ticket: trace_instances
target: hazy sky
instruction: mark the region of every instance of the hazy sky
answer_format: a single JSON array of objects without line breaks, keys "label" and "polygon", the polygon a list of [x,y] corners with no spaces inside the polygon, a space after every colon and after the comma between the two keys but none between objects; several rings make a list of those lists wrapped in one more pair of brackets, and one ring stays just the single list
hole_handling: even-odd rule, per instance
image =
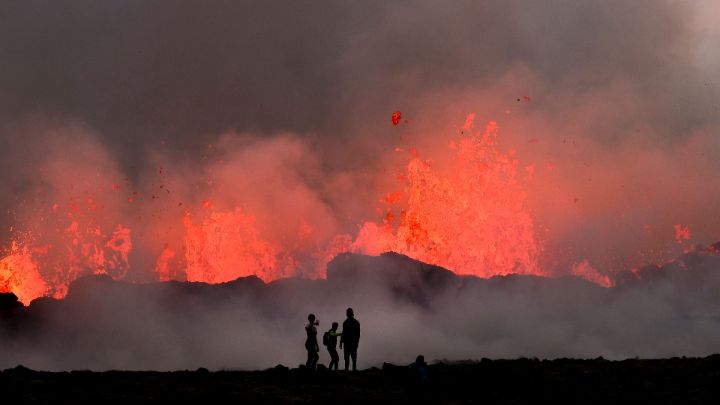
[{"label": "hazy sky", "polygon": [[[575,86],[579,93],[609,86],[613,81],[624,80],[644,95],[643,119],[676,136],[718,120],[716,71],[719,55],[709,39],[718,35],[711,25],[719,10],[715,2],[626,1],[455,1],[380,2],[320,1],[210,2],[78,1],[69,2],[29,1],[5,3],[0,10],[0,58],[0,113],[5,126],[39,118],[82,121],[98,133],[114,153],[126,160],[159,140],[168,140],[179,150],[201,145],[226,130],[272,133],[285,131],[330,138],[357,135],[359,121],[371,127],[393,107],[411,106],[418,97],[449,90],[480,90],[516,66],[523,66],[548,85]],[[662,104],[658,97],[671,92],[675,101]]]}]

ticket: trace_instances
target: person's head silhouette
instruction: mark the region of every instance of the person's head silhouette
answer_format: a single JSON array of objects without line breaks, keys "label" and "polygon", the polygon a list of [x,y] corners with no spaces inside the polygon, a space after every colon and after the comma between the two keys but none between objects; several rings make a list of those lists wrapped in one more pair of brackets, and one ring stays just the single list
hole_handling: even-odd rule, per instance
[{"label": "person's head silhouette", "polygon": [[338,322],[333,322],[332,324],[332,328],[330,329],[334,330],[338,330],[337,329],[339,325],[338,324]]},{"label": "person's head silhouette", "polygon": [[354,317],[354,313],[352,308],[347,308],[346,313],[347,317],[350,318]]},{"label": "person's head silhouette", "polygon": [[311,314],[308,315],[308,320],[310,323],[314,323],[315,319],[315,315],[311,313]]}]

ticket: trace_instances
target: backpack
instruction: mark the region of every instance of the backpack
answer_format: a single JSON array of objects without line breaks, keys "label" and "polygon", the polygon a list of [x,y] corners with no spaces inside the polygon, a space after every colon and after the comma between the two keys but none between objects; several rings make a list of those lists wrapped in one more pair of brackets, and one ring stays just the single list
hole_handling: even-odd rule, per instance
[{"label": "backpack", "polygon": [[323,345],[327,346],[329,345],[330,337],[330,331],[326,331],[323,335],[322,341],[323,343]]}]

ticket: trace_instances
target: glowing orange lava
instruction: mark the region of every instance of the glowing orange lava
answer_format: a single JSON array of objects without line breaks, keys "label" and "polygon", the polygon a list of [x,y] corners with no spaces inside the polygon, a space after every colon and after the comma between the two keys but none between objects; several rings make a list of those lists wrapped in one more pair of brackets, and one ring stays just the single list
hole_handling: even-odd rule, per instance
[{"label": "glowing orange lava", "polygon": [[269,281],[291,275],[290,269],[281,268],[280,260],[281,252],[279,248],[259,238],[256,231],[254,216],[244,214],[240,209],[226,212],[214,212],[200,224],[194,224],[188,212],[185,216],[184,222],[186,229],[186,255],[187,267],[186,272],[188,281],[201,281],[211,283],[228,282],[244,276],[256,275],[265,281]]},{"label": "glowing orange lava", "polygon": [[27,305],[35,298],[46,295],[48,291],[48,287],[39,272],[37,264],[33,259],[31,252],[25,247],[19,247],[16,242],[13,242],[9,254],[0,260],[0,291],[5,292],[12,292],[18,297],[21,302]]},{"label": "glowing orange lava", "polygon": [[[468,114],[458,138],[452,140],[447,151],[451,155],[451,167],[440,167],[434,162],[423,158],[421,152],[410,147],[402,173],[393,174],[397,186],[379,193],[380,219],[361,223],[357,234],[324,235],[319,230],[326,229],[305,220],[303,212],[298,212],[296,225],[285,223],[266,224],[257,221],[258,216],[242,208],[197,194],[195,201],[167,202],[161,219],[136,233],[121,224],[131,222],[117,216],[127,214],[109,202],[100,202],[91,196],[74,197],[65,202],[44,204],[43,211],[30,217],[35,218],[25,231],[35,237],[16,238],[0,262],[0,291],[14,292],[25,305],[38,296],[65,297],[70,281],[87,274],[107,274],[118,280],[128,276],[134,237],[143,238],[160,237],[152,226],[174,229],[157,241],[154,256],[144,262],[154,264],[154,274],[144,279],[202,281],[212,283],[228,282],[244,276],[255,275],[266,282],[286,277],[324,277],[326,264],[337,254],[348,251],[375,255],[389,250],[404,254],[421,261],[445,267],[459,274],[485,277],[515,273],[548,275],[537,262],[542,250],[535,233],[533,219],[526,205],[525,181],[531,180],[536,166],[520,166],[512,151],[502,151],[498,145],[498,124],[491,122],[476,132],[475,114]],[[116,194],[123,207],[129,192],[134,203],[132,209],[157,203],[170,194],[165,184],[168,175],[163,170],[161,187],[165,192],[152,195],[151,199],[132,189],[122,191],[116,183],[107,189]],[[610,279],[597,272],[585,262],[573,267],[572,273],[604,286],[611,285]],[[680,229],[680,238],[689,239],[689,230]],[[185,207],[168,214],[167,207]],[[393,124],[400,121],[400,113],[393,115]],[[161,218],[157,212],[144,218]],[[205,180],[211,186],[214,179]],[[145,219],[134,224],[149,222]]]},{"label": "glowing orange lava", "polygon": [[98,218],[102,217],[102,210],[93,198],[71,199],[63,204],[54,203],[31,218],[37,222],[31,225],[33,230],[15,236],[5,257],[0,260],[0,291],[13,292],[25,304],[40,296],[47,296],[61,298],[66,295],[69,284],[79,276],[90,274],[106,274],[116,279],[122,279],[127,275],[129,268],[129,255],[132,249],[131,229],[118,224],[111,231],[106,231],[107,225],[101,224]]},{"label": "glowing orange lava", "polygon": [[[399,252],[421,261],[445,267],[457,273],[485,277],[512,273],[543,274],[537,263],[539,248],[534,232],[532,219],[525,206],[525,194],[517,174],[517,161],[509,154],[502,153],[497,147],[498,125],[491,121],[484,131],[465,136],[451,144],[455,156],[452,174],[444,176],[433,168],[432,162],[421,159],[416,151],[411,151],[411,158],[407,164],[403,190],[386,196],[382,201],[389,208],[382,223],[366,222],[350,247],[352,251],[370,254],[377,254],[387,251]],[[466,123],[465,128],[470,128],[471,124]]]}]

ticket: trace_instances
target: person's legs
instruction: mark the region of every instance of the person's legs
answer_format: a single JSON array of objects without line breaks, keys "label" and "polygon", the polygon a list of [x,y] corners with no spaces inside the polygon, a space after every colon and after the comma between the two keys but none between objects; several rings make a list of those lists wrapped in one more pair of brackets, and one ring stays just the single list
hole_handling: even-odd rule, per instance
[{"label": "person's legs", "polygon": [[308,355],[306,364],[306,368],[313,369],[315,369],[318,361],[319,359],[319,354],[314,345],[306,345],[306,348],[308,352]]},{"label": "person's legs", "polygon": [[350,353],[352,359],[353,371],[356,371],[356,365],[357,351],[357,347],[352,347],[352,349]]},{"label": "person's legs", "polygon": [[312,349],[308,348],[307,351],[308,352],[306,364],[306,368],[312,368],[312,365],[315,354],[314,349]]},{"label": "person's legs", "polygon": [[335,369],[336,370],[337,370],[339,361],[339,356],[336,349],[334,348],[329,348],[328,350],[331,358],[331,362],[330,362],[328,367],[331,371],[332,370],[334,365]]},{"label": "person's legs", "polygon": [[349,370],[348,369],[348,367],[350,352],[350,348],[347,346],[345,346],[344,351],[344,355],[345,371]]},{"label": "person's legs", "polygon": [[309,350],[309,361],[310,363],[308,367],[313,370],[316,369],[317,363],[319,359],[319,355],[317,351],[313,348],[314,349]]}]

